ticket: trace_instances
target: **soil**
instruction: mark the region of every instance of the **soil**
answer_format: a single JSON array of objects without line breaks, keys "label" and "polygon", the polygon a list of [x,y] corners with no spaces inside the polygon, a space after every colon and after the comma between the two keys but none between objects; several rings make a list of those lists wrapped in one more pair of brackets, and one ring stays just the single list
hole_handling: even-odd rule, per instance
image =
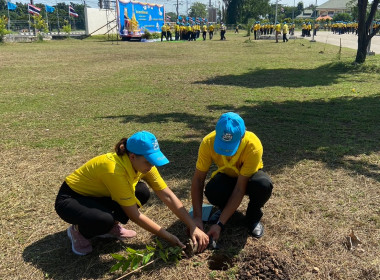
[{"label": "soil", "polygon": [[246,254],[242,258],[240,262],[242,264],[237,275],[237,279],[241,279],[270,280],[286,280],[290,279],[290,273],[291,268],[290,264],[285,261],[285,257],[281,257],[279,253],[263,245],[258,246],[253,248]]},{"label": "soil", "polygon": [[209,269],[214,270],[227,270],[232,266],[234,261],[233,258],[232,258],[226,254],[219,254],[219,253],[211,256],[208,261]]}]

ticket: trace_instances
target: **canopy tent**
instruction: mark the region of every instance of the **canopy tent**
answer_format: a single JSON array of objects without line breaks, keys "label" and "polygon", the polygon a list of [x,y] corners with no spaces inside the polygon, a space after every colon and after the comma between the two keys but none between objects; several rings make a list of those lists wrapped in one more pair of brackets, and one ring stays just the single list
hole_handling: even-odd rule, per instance
[{"label": "canopy tent", "polygon": [[333,20],[331,19],[333,18],[327,15],[325,16],[319,16],[316,20],[318,21],[323,20],[327,20],[325,21],[329,20]]}]

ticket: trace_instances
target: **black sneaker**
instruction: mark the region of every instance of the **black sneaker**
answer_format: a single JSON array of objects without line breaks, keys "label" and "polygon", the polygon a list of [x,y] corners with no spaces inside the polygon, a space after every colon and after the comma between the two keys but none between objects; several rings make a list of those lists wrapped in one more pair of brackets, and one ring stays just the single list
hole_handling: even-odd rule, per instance
[{"label": "black sneaker", "polygon": [[260,238],[264,235],[264,228],[261,222],[258,222],[253,224],[250,230],[250,233],[253,237]]},{"label": "black sneaker", "polygon": [[218,221],[220,217],[222,212],[221,210],[218,210],[209,218],[208,223],[212,224],[216,224]]}]

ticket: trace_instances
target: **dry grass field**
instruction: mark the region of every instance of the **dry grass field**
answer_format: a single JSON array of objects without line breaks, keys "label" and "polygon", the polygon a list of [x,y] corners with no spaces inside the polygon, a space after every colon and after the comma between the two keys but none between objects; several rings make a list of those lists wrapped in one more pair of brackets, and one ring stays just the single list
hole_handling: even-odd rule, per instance
[{"label": "dry grass field", "polygon": [[[41,43],[0,45],[0,150],[0,216],[0,279],[116,279],[122,276],[122,272],[108,273],[115,262],[110,253],[126,254],[125,247],[139,249],[153,242],[154,237],[131,223],[126,226],[137,231],[138,236],[127,243],[97,239],[93,240],[94,252],[82,258],[73,254],[66,233],[67,224],[58,218],[54,210],[55,196],[65,177],[93,156],[110,151],[118,140],[139,130],[149,130],[157,136],[162,150],[171,162],[158,170],[187,208],[191,208],[190,181],[194,170],[198,146],[203,136],[213,130],[218,117],[224,112],[235,111],[245,119],[247,128],[259,136],[264,146],[264,169],[274,180],[274,193],[264,209],[265,236],[258,240],[250,237],[240,222],[245,213],[246,199],[228,223],[219,243],[220,250],[205,252],[188,259],[183,259],[176,265],[157,261],[152,265],[129,275],[126,279],[362,279],[374,280],[380,277],[380,56],[368,57],[365,66],[353,66],[355,51],[344,48],[338,60],[338,47],[295,39],[286,44],[267,41],[250,41],[242,35],[227,34],[227,41],[166,42],[149,43],[111,42],[99,39],[53,41]],[[186,240],[185,226],[154,196],[141,211],[184,241]],[[353,250],[347,249],[346,240],[352,229],[362,244]]]}]

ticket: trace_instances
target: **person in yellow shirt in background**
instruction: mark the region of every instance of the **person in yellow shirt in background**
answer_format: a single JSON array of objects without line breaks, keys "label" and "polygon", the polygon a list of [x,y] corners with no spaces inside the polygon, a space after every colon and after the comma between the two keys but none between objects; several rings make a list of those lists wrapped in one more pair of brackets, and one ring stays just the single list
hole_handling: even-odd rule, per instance
[{"label": "person in yellow shirt in background", "polygon": [[180,24],[178,20],[175,25],[175,40],[178,41],[180,37]]},{"label": "person in yellow shirt in background", "polygon": [[214,33],[214,26],[211,24],[210,23],[209,30],[209,39],[212,40]]},{"label": "person in yellow shirt in background", "polygon": [[226,32],[226,25],[225,27],[224,23],[221,23],[220,27],[220,31],[221,39],[219,40],[226,40],[225,34]]},{"label": "person in yellow shirt in background", "polygon": [[307,27],[307,36],[310,37],[311,35],[311,31],[312,27],[311,22],[308,22],[306,29]]},{"label": "person in yellow shirt in background", "polygon": [[276,24],[275,29],[276,43],[278,43],[278,35],[282,34],[281,33],[281,25],[277,20]]},{"label": "person in yellow shirt in background", "polygon": [[195,41],[195,38],[193,38],[194,36],[193,28],[190,24],[189,22],[187,25],[187,40],[192,41],[194,39]]},{"label": "person in yellow shirt in background", "polygon": [[167,38],[165,39],[169,40],[169,37],[171,42],[172,40],[171,27],[169,23],[167,23],[166,26],[167,36],[166,34]]},{"label": "person in yellow shirt in background", "polygon": [[253,28],[254,32],[254,40],[257,40],[258,38],[259,33],[258,35],[258,33],[260,29],[260,22],[258,21],[257,20]]},{"label": "person in yellow shirt in background", "polygon": [[300,36],[305,37],[307,32],[306,29],[307,31],[306,24],[304,21],[302,24],[302,28],[301,26],[302,30],[302,35]]},{"label": "person in yellow shirt in background", "polygon": [[[245,195],[248,195],[249,199],[248,207],[246,211],[246,217],[245,224],[248,228],[251,235],[257,238],[263,237],[264,231],[264,227],[260,221],[263,215],[262,208],[269,199],[272,193],[273,185],[269,176],[262,170],[263,166],[262,156],[263,154],[263,147],[259,138],[252,132],[246,130],[244,121],[237,113],[229,112],[222,115],[217,122],[215,130],[204,137],[199,148],[195,171],[193,176],[191,188],[191,193],[193,209],[193,219],[198,228],[203,229],[202,212],[203,192],[211,204],[219,208],[219,210],[213,214],[209,220],[212,225],[207,233],[214,240],[218,240],[227,222],[240,205]],[[218,169],[212,173],[211,178],[205,186],[205,181],[206,177],[212,163],[216,165]]]},{"label": "person in yellow shirt in background", "polygon": [[288,35],[289,29],[289,28],[286,22],[284,22],[282,29],[283,33],[282,31],[283,35],[283,42],[288,42],[287,33]]},{"label": "person in yellow shirt in background", "polygon": [[165,23],[161,28],[161,43],[163,40],[163,38],[164,36],[167,41],[167,29]]},{"label": "person in yellow shirt in background", "polygon": [[274,25],[271,21],[270,26],[270,33],[272,36],[273,33]]},{"label": "person in yellow shirt in background", "polygon": [[67,176],[58,193],[55,204],[55,209],[58,215],[66,222],[72,225],[66,230],[72,245],[72,251],[78,255],[88,255],[92,250],[91,238],[98,237],[116,238],[122,240],[136,236],[136,231],[126,229],[119,223],[126,224],[129,219],[146,230],[168,241],[174,245],[185,247],[177,237],[170,233],[139,211],[139,208],[147,202],[150,196],[149,185],[155,193],[179,219],[185,223],[190,231],[190,235],[193,241],[199,244],[199,252],[205,249],[209,241],[208,237],[195,223],[178,198],[169,188],[158,172],[156,166],[161,166],[170,163],[160,149],[156,138],[151,132],[141,131],[134,134],[129,138],[123,138],[116,144],[114,152],[105,154],[95,157]]},{"label": "person in yellow shirt in background", "polygon": [[187,30],[186,26],[182,23],[181,22],[180,29],[180,40],[187,40]]},{"label": "person in yellow shirt in background", "polygon": [[203,40],[206,40],[207,34],[207,26],[205,23],[202,27],[202,34]]}]

